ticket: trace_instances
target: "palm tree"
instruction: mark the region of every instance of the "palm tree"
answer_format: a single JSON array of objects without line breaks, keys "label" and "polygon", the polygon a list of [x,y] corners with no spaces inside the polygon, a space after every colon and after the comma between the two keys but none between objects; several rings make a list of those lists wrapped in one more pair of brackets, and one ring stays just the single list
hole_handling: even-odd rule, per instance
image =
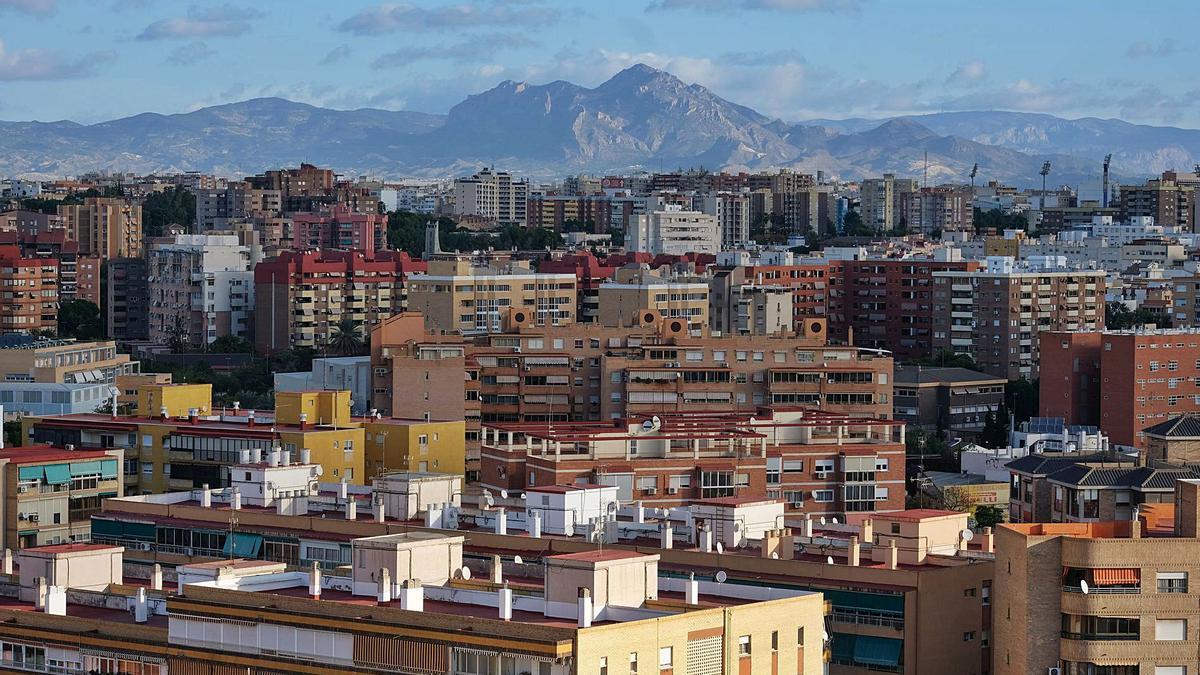
[{"label": "palm tree", "polygon": [[360,354],[366,343],[360,328],[352,319],[342,319],[336,325],[328,343],[329,348],[336,353],[344,356]]}]

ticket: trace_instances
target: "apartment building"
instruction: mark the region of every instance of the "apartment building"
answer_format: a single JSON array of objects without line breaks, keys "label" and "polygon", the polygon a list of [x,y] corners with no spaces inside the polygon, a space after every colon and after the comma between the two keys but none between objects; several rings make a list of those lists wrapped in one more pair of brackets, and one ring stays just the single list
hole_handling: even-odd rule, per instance
[{"label": "apartment building", "polygon": [[1001,525],[996,534],[996,559],[994,629],[994,672],[1000,675],[1048,672],[1077,673],[1150,673],[1176,675],[1194,671],[1200,664],[1194,644],[1199,627],[1191,610],[1197,590],[1188,580],[1200,572],[1196,567],[1199,480],[1175,481],[1175,497],[1170,502],[1143,508],[1136,518],[1116,521],[1013,524]]},{"label": "apartment building", "polygon": [[613,225],[614,202],[609,196],[586,193],[574,193],[565,195],[530,195],[527,206],[527,224],[532,227],[541,227],[561,232],[565,230],[568,224],[574,224],[590,233],[601,234],[606,233]]},{"label": "apartment building", "polygon": [[689,280],[685,277],[674,279],[656,275],[643,268],[620,268],[614,273],[613,281],[600,284],[597,295],[598,305],[596,321],[607,326],[621,325],[644,311],[651,311],[663,318],[682,318],[693,328],[707,327],[709,323],[709,286],[704,280]]},{"label": "apartment building", "polygon": [[543,274],[526,267],[511,265],[503,269],[474,267],[468,260],[438,260],[429,262],[427,273],[415,274],[408,278],[408,308],[423,314],[429,327],[439,330],[464,333],[495,332],[502,329],[501,319],[511,311],[521,312],[532,325],[549,326],[574,323],[576,315],[576,278],[574,274]]},{"label": "apartment building", "polygon": [[529,195],[528,181],[521,179],[516,179],[508,172],[485,168],[471,176],[455,179],[452,190],[454,203],[453,208],[453,215],[481,218],[507,225],[526,226]]},{"label": "apartment building", "polygon": [[[937,300],[935,278],[942,272],[952,272],[971,279],[981,267],[978,261],[926,258],[889,259],[870,258],[862,260],[829,260],[827,270],[827,296],[829,329],[833,337],[857,345],[891,350],[899,358],[917,358],[932,355],[942,346],[936,336],[935,320],[946,315],[945,304]],[[817,274],[811,293],[819,296],[825,288]],[[780,274],[775,278],[791,284],[791,276]],[[763,283],[777,283],[769,277]]]},{"label": "apartment building", "polygon": [[362,328],[364,336],[383,319],[405,309],[407,302],[405,279],[425,267],[423,262],[412,260],[405,252],[319,251],[289,251],[272,260],[259,263],[254,267],[254,340],[259,353],[271,353],[295,346],[321,348],[328,344],[339,321],[350,320]]},{"label": "apartment building", "polygon": [[1049,330],[1083,331],[1100,329],[1104,321],[1105,272],[1100,270],[1070,269],[1049,266],[1040,268],[1017,265],[1009,258],[989,258],[986,271],[964,272],[938,272],[933,274],[933,348],[971,356],[982,372],[1012,380],[1023,378],[1032,381],[1037,379],[1040,360],[1038,332]]},{"label": "apartment building", "polygon": [[467,462],[465,421],[461,417],[453,420],[379,418],[374,421],[366,438],[364,462],[367,480],[399,472],[414,475],[446,475],[464,477],[467,470]]},{"label": "apartment building", "polygon": [[974,212],[973,203],[974,197],[970,189],[964,186],[943,185],[935,187],[900,193],[899,200],[905,230],[909,232],[932,234],[936,232],[974,232]]},{"label": "apartment building", "polygon": [[1163,172],[1160,178],[1148,180],[1144,185],[1121,186],[1120,205],[1120,217],[1122,221],[1141,216],[1151,217],[1158,225],[1178,227],[1181,232],[1194,232],[1195,196],[1195,186],[1180,184],[1178,175],[1174,171]]},{"label": "apartment building", "polygon": [[894,174],[884,174],[882,178],[870,178],[862,180],[860,188],[860,213],[864,225],[876,232],[893,232],[905,217],[902,203],[903,195],[919,191],[919,182],[915,179],[896,178]]},{"label": "apartment building", "polygon": [[2,533],[0,547],[14,550],[90,539],[91,515],[99,512],[103,498],[121,497],[124,493],[119,471],[123,460],[121,450],[66,450],[44,446],[0,449],[0,499],[4,504]]},{"label": "apartment building", "polygon": [[56,230],[65,230],[65,225],[62,217],[56,214],[50,214],[22,209],[14,209],[0,212],[0,232],[12,232],[22,235],[36,236],[41,233]]},{"label": "apartment building", "polygon": [[65,303],[76,299],[89,301],[100,307],[100,285],[99,278],[101,263],[99,257],[79,256],[79,244],[67,238],[65,229],[55,229],[34,234],[6,233],[0,234],[0,245],[12,245],[17,247],[23,258],[57,261],[59,301]]},{"label": "apartment building", "polygon": [[36,330],[56,331],[59,300],[59,281],[58,260],[22,257],[17,246],[0,246],[0,321],[0,333],[29,333]]},{"label": "apartment building", "polygon": [[279,200],[283,211],[311,211],[314,205],[336,201],[332,196],[334,190],[336,176],[332,170],[324,169],[302,162],[297,168],[272,170],[245,179],[252,190],[273,191],[279,193]]},{"label": "apartment building", "polygon": [[[710,327],[717,332],[757,332],[766,334],[774,331],[776,326],[794,327],[807,317],[826,317],[828,309],[829,261],[822,259],[790,259],[782,260],[758,259],[727,253],[710,275]],[[790,302],[779,296],[779,291],[790,294]],[[790,317],[781,316],[790,308]]]},{"label": "apartment building", "polygon": [[716,193],[698,198],[697,210],[715,217],[722,248],[735,248],[743,246],[750,240],[750,200],[748,195],[737,193]]},{"label": "apartment building", "polygon": [[108,335],[118,341],[125,342],[149,339],[149,313],[150,309],[149,272],[146,258],[117,258],[109,260],[105,266],[105,272],[107,281],[106,300],[103,306],[107,321]]},{"label": "apartment building", "polygon": [[785,228],[790,232],[796,234],[803,234],[810,231],[817,234],[836,234],[834,198],[832,185],[813,185],[794,190],[772,192],[771,213],[780,217]]},{"label": "apartment building", "polygon": [[147,255],[149,320],[149,339],[157,344],[205,345],[222,336],[251,337],[254,306],[252,259],[249,247],[240,245],[235,235],[176,235],[171,240],[151,242]]},{"label": "apartment building", "polygon": [[1176,417],[1200,411],[1200,358],[1197,358],[1200,332],[1193,328],[1181,329],[1147,329],[1127,331],[1047,332],[1042,334],[1043,373],[1039,403],[1043,415],[1062,416],[1072,424],[1096,424],[1103,428],[1114,444],[1139,448],[1146,447],[1145,428]]},{"label": "apartment building", "polygon": [[123,198],[90,197],[84,199],[84,203],[76,205],[59,205],[57,214],[63,218],[68,238],[79,243],[79,253],[84,256],[97,257],[103,260],[126,257],[139,257],[142,251],[141,205]]},{"label": "apartment building", "polygon": [[982,432],[989,414],[998,414],[1004,401],[1006,380],[964,368],[918,366],[899,366],[895,370],[893,394],[893,411],[896,419],[931,432],[947,430],[954,436],[971,436]]},{"label": "apartment building", "polygon": [[700,212],[668,207],[668,210],[657,210],[631,218],[625,232],[625,246],[628,251],[656,254],[685,255],[690,253],[715,254],[721,251],[722,235],[716,216]]},{"label": "apartment building", "polygon": [[37,339],[33,338],[19,339],[13,338],[0,347],[0,371],[5,382],[59,383],[81,383],[96,382],[113,383],[118,376],[136,374],[139,370],[139,362],[130,360],[129,354],[118,353],[115,341],[79,342],[71,340]]},{"label": "apartment building", "polygon": [[264,216],[268,217],[280,213],[283,209],[282,194],[279,189],[259,189],[244,181],[231,181],[224,186],[198,190],[196,194],[196,223],[197,231],[202,233],[217,230],[224,230],[234,223]]},{"label": "apartment building", "polygon": [[348,249],[372,252],[377,252],[387,248],[386,227],[387,216],[377,213],[362,213],[351,210],[348,206],[339,204],[327,211],[312,213],[296,213],[292,215],[292,238],[291,247],[298,250],[317,249]]},{"label": "apartment building", "polygon": [[[183,413],[167,404],[165,414],[140,407],[135,415],[84,414],[23,417],[23,438],[32,443],[64,447],[121,448],[124,452],[124,482],[127,493],[158,493],[196,488],[205,485],[215,488],[231,487],[231,467],[239,462],[242,452],[266,452],[277,446],[297,458],[302,450],[309,449],[312,463],[323,467],[326,480],[362,485],[365,481],[364,453],[367,433],[374,433],[373,422],[354,421],[349,414],[349,392],[323,391],[315,392],[278,392],[275,411],[214,410],[209,399]],[[146,385],[139,393],[139,403],[150,399],[152,391],[186,385]]]}]

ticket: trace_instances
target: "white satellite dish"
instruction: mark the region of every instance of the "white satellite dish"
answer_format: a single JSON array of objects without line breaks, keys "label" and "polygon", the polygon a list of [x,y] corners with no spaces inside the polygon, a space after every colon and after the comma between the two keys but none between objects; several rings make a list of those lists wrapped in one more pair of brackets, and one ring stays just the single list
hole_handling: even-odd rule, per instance
[{"label": "white satellite dish", "polygon": [[968,542],[972,541],[974,537],[974,534],[972,530],[968,528],[966,528],[961,531],[961,536],[963,541]]},{"label": "white satellite dish", "polygon": [[722,554],[724,551],[724,547],[722,542],[717,542],[716,545],[716,550],[718,554]]},{"label": "white satellite dish", "polygon": [[831,517],[830,522],[831,520],[831,524],[838,524],[838,519],[835,517]]},{"label": "white satellite dish", "polygon": [[718,570],[715,575],[714,578],[717,583],[724,583],[728,577],[727,573],[723,570]]},{"label": "white satellite dish", "polygon": [[523,564],[523,560],[521,556],[519,555],[515,555],[513,560],[514,564],[520,565]]},{"label": "white satellite dish", "polygon": [[642,424],[642,429],[645,431],[650,431],[654,429],[654,422],[651,420],[645,420]]},{"label": "white satellite dish", "polygon": [[772,552],[770,556],[773,559],[779,559],[779,554],[776,552]]},{"label": "white satellite dish", "polygon": [[651,417],[651,422],[655,430],[661,426],[661,419],[656,415]]},{"label": "white satellite dish", "polygon": [[521,492],[519,498],[523,500],[527,498],[527,493],[523,492]]},{"label": "white satellite dish", "polygon": [[827,556],[827,561],[826,559],[827,564],[832,565],[834,564],[834,560],[832,556]]},{"label": "white satellite dish", "polygon": [[315,470],[315,474],[319,477],[323,475],[324,471],[322,466],[320,465],[316,465]]},{"label": "white satellite dish", "polygon": [[822,638],[823,642],[828,642],[830,638],[828,632],[823,630],[822,634]]},{"label": "white satellite dish", "polygon": [[494,506],[494,499],[490,493],[485,493],[484,496],[485,508],[490,509]]},{"label": "white satellite dish", "polygon": [[464,565],[461,569],[461,575],[463,580],[471,580],[471,572],[469,568]]},{"label": "white satellite dish", "polygon": [[821,525],[825,525],[826,523],[827,522],[825,517],[823,516],[821,516],[819,520],[819,522]]},{"label": "white satellite dish", "polygon": [[507,490],[505,489],[501,489],[499,495],[500,493],[501,498],[507,499],[509,495]]},{"label": "white satellite dish", "polygon": [[619,508],[617,502],[609,502],[606,509],[609,514],[616,514]]},{"label": "white satellite dish", "polygon": [[1080,580],[1080,587],[1083,594],[1089,594],[1089,586],[1086,580]]},{"label": "white satellite dish", "polygon": [[669,509],[665,508],[661,508],[660,510],[659,508],[659,513],[662,518],[668,518],[669,516]]}]

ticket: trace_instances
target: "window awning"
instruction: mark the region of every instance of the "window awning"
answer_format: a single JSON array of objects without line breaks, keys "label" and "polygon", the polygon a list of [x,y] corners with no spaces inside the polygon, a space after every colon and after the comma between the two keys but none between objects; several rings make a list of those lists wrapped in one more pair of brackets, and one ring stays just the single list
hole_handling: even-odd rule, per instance
[{"label": "window awning", "polygon": [[101,477],[105,479],[115,479],[117,476],[117,460],[101,460]]},{"label": "window awning", "polygon": [[97,475],[101,473],[101,461],[89,461],[87,462],[75,462],[70,464],[70,472],[73,477]]},{"label": "window awning", "polygon": [[33,466],[31,467],[19,467],[18,474],[19,480],[23,481],[36,480],[41,480],[44,475],[44,466]]},{"label": "window awning", "polygon": [[831,649],[833,660],[839,663],[851,661],[854,656],[856,639],[860,637],[852,634],[833,633]]},{"label": "window awning", "polygon": [[223,548],[223,554],[243,558],[255,558],[261,549],[263,540],[262,535],[241,533],[233,533],[232,538],[227,537],[226,542]]},{"label": "window awning", "polygon": [[1125,568],[1111,568],[1107,569],[1093,569],[1093,580],[1096,585],[1135,585],[1139,584],[1139,572],[1137,569]]},{"label": "window awning", "polygon": [[71,474],[69,465],[65,464],[58,464],[54,465],[48,465],[44,466],[47,483],[53,485],[65,484],[71,482]]},{"label": "window awning", "polygon": [[895,666],[899,664],[903,641],[892,639],[860,635],[855,639],[853,657],[856,663],[872,665],[889,666]]}]

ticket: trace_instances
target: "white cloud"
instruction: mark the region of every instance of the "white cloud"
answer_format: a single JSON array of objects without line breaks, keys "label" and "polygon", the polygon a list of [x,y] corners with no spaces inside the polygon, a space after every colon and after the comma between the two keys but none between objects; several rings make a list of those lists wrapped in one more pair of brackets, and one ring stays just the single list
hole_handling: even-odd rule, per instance
[{"label": "white cloud", "polygon": [[444,5],[427,8],[405,3],[385,3],[363,10],[341,22],[336,29],[360,35],[378,35],[406,31],[432,30],[436,31],[449,30],[458,31],[466,28],[515,26],[525,28],[543,26],[557,23],[562,15],[562,10],[537,0],[491,0],[490,2]]},{"label": "white cloud", "polygon": [[205,8],[193,6],[189,8],[186,16],[162,19],[149,24],[138,36],[139,40],[233,36],[241,35],[251,30],[251,21],[264,15],[259,11],[226,4]]},{"label": "white cloud", "polygon": [[97,52],[77,58],[68,58],[57,52],[39,49],[27,49],[12,51],[6,50],[4,43],[0,39],[0,81],[38,81],[71,79],[87,77],[95,74],[97,65],[116,58],[111,52]]},{"label": "white cloud", "polygon": [[987,68],[985,62],[979,59],[975,59],[967,62],[959,66],[946,80],[946,84],[952,86],[972,86],[987,77]]}]

